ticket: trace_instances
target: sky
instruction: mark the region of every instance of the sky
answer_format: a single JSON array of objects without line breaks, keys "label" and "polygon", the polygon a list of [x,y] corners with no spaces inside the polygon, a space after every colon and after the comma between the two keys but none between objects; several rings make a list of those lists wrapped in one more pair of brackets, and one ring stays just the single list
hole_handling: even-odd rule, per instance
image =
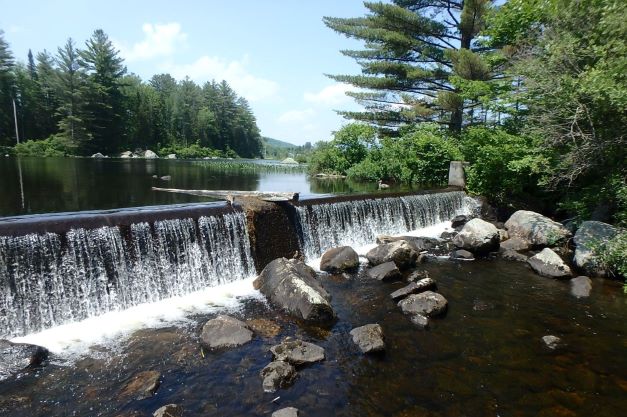
[{"label": "sky", "polygon": [[239,94],[250,101],[262,135],[298,144],[329,139],[334,131],[347,122],[333,110],[356,110],[360,107],[344,93],[350,86],[334,82],[324,74],[358,74],[359,66],[351,59],[340,54],[341,49],[360,49],[362,44],[334,32],[323,24],[322,16],[357,17],[366,13],[362,0],[322,0],[306,1],[290,0],[171,1],[118,0],[104,1],[52,0],[46,1],[16,0],[0,0],[0,27],[16,59],[25,62],[29,48],[34,54],[45,49],[53,53],[71,36],[81,47],[97,28],[104,30],[125,59],[128,72],[137,74],[147,81],[152,75],[167,72],[179,80],[187,76],[201,84],[209,80],[226,80]]}]

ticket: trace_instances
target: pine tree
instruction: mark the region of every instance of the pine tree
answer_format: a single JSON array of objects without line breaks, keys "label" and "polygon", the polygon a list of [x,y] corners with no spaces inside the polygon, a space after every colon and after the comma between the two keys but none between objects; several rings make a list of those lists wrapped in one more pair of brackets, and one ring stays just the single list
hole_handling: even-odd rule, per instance
[{"label": "pine tree", "polygon": [[14,60],[8,44],[4,39],[4,33],[0,29],[0,145],[11,145],[15,143],[13,119],[13,105],[12,101],[15,96],[15,88],[13,72]]},{"label": "pine tree", "polygon": [[81,65],[88,75],[89,86],[88,91],[87,109],[90,115],[88,129],[93,138],[90,144],[90,151],[96,151],[110,153],[118,151],[125,142],[124,98],[121,89],[122,77],[126,72],[126,68],[109,38],[102,30],[97,29],[86,43],[86,48],[79,52]]},{"label": "pine tree", "polygon": [[459,131],[464,123],[464,114],[478,105],[469,101],[463,91],[469,81],[487,81],[493,77],[491,70],[479,54],[486,51],[477,43],[477,36],[484,25],[483,19],[491,4],[491,0],[393,0],[392,4],[368,2],[364,3],[369,12],[365,17],[343,18],[324,17],[324,23],[334,31],[365,42],[365,50],[342,50],[343,55],[356,59],[361,67],[362,75],[330,75],[333,80],[350,84],[366,91],[347,93],[365,106],[366,112],[340,112],[344,117],[368,122],[393,129],[407,123],[434,121],[447,126],[454,131]]},{"label": "pine tree", "polygon": [[57,110],[60,105],[56,89],[56,82],[58,79],[57,71],[54,66],[55,64],[54,58],[48,51],[44,50],[43,52],[37,54],[36,59],[36,71],[40,97],[40,106],[41,112],[38,116],[41,130],[43,131],[42,137],[48,137],[57,132],[59,120],[59,114]]}]

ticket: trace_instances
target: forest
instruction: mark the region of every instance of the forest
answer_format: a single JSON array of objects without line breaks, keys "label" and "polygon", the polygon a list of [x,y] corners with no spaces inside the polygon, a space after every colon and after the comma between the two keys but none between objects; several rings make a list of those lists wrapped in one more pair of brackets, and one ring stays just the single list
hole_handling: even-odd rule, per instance
[{"label": "forest", "polygon": [[353,179],[439,185],[446,184],[448,161],[458,159],[467,161],[468,190],[487,197],[503,207],[525,207],[576,220],[593,219],[627,225],[627,140],[625,134],[627,122],[627,3],[614,0],[510,0],[502,4],[486,0],[395,0],[388,3],[366,2],[367,15],[350,18],[325,17],[323,22],[338,34],[361,41],[365,48],[340,52],[362,66],[359,74],[330,75],[336,81],[350,84],[355,88],[348,94],[365,108],[359,112],[340,112],[354,122],[337,131],[332,141],[318,143],[310,160],[310,171],[343,174]]},{"label": "forest", "polygon": [[[0,30],[0,147],[4,154],[15,150],[18,154],[43,156],[88,155],[98,152],[109,155],[139,149],[151,149],[160,154],[176,153],[188,157],[220,156],[261,157],[264,150],[255,117],[247,101],[233,90],[226,81],[211,81],[200,86],[188,78],[178,81],[168,74],[156,74],[146,82],[136,75],[128,72],[123,60],[103,30],[96,30],[82,47],[71,38],[54,53],[45,50],[34,54],[30,50],[25,64],[14,57]],[[17,124],[21,145],[12,150],[16,142],[14,111],[17,116]]]}]

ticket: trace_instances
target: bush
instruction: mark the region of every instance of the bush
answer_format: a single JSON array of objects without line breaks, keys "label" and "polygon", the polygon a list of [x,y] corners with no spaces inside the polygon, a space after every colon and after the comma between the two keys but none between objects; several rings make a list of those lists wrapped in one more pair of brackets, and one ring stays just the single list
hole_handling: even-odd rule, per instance
[{"label": "bush", "polygon": [[[178,158],[185,159],[197,158],[212,157],[221,157],[225,156],[220,150],[217,150],[203,147],[196,143],[195,143],[186,147],[179,145],[173,145],[162,147],[159,151],[159,155],[163,157],[169,154],[176,154]],[[233,157],[230,155],[226,155],[226,156]],[[232,150],[228,149],[233,153]],[[235,157],[237,157],[236,153]]]},{"label": "bush", "polygon": [[544,173],[548,172],[549,164],[549,158],[545,155],[539,139],[533,137],[512,135],[502,130],[493,128],[476,127],[467,129],[462,136],[462,150],[466,161],[471,163],[466,170],[468,189],[475,193],[483,195],[501,203],[509,200],[513,197],[536,193]]},{"label": "bush", "polygon": [[610,271],[610,274],[618,277],[627,278],[627,231],[620,231],[617,235],[602,246],[599,251],[601,252],[601,260],[606,268]]},{"label": "bush", "polygon": [[74,154],[76,147],[72,144],[70,140],[61,136],[50,136],[49,138],[42,140],[31,140],[15,145],[14,150],[17,155],[22,156],[54,157],[60,157],[72,155]]}]

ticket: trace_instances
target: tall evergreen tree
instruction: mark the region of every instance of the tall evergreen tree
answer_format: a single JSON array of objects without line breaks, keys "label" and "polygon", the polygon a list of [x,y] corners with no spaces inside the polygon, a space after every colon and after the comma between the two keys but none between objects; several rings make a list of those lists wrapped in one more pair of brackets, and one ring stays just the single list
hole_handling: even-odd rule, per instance
[{"label": "tall evergreen tree", "polygon": [[90,151],[97,151],[110,153],[118,151],[124,142],[125,128],[123,95],[121,90],[122,78],[127,71],[121,58],[106,34],[99,28],[86,43],[86,48],[79,52],[81,66],[87,71],[89,83],[87,108],[90,115],[88,127],[89,131],[92,136]]},{"label": "tall evergreen tree", "polygon": [[493,76],[488,65],[479,56],[483,49],[477,42],[477,36],[484,25],[483,19],[491,4],[491,0],[393,0],[392,4],[369,2],[364,3],[369,12],[366,16],[354,18],[324,17],[324,23],[333,30],[348,37],[364,41],[366,49],[341,51],[344,55],[356,59],[362,69],[362,75],[330,75],[334,80],[351,84],[366,91],[348,93],[366,108],[366,112],[341,112],[345,117],[368,122],[387,128],[395,128],[406,123],[433,121],[446,125],[453,131],[459,131],[464,123],[464,112],[471,110],[478,104],[467,101],[463,90],[468,81],[487,81]]},{"label": "tall evergreen tree", "polygon": [[0,145],[11,145],[15,143],[15,139],[13,121],[13,107],[12,100],[14,99],[15,89],[13,72],[14,60],[8,44],[4,39],[4,33],[0,29]]},{"label": "tall evergreen tree", "polygon": [[40,96],[40,106],[41,112],[38,117],[41,129],[43,133],[42,137],[47,137],[57,132],[59,118],[58,109],[60,105],[56,89],[56,81],[58,78],[54,57],[46,50],[36,55],[36,67],[37,79]]}]

